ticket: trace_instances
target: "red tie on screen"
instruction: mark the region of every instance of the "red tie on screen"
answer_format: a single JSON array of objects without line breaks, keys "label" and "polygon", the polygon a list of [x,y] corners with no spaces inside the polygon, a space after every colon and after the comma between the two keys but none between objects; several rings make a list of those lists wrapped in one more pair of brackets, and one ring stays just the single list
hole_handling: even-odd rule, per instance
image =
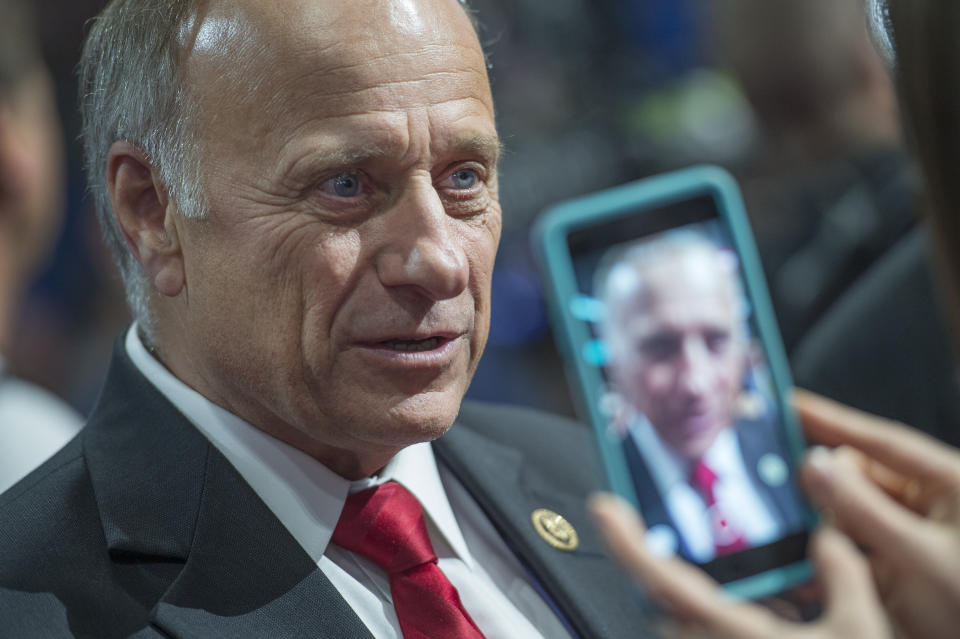
[{"label": "red tie on screen", "polygon": [[745,535],[732,524],[718,504],[715,493],[719,476],[700,458],[694,467],[692,477],[695,488],[699,490],[708,506],[715,548],[718,556],[744,550],[749,547]]},{"label": "red tie on screen", "polygon": [[413,495],[398,483],[391,481],[349,496],[332,537],[333,542],[346,549],[374,561],[388,574],[391,594],[404,639],[483,639],[483,635],[463,607],[456,589],[437,566],[437,559],[429,539],[420,503]]}]

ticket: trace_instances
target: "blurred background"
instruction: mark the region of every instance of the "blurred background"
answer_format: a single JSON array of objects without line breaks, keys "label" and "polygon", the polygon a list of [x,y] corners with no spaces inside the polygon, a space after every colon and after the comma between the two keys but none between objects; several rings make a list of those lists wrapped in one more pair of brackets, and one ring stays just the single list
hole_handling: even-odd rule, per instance
[{"label": "blurred background", "polygon": [[[572,415],[574,411],[562,365],[557,355],[529,245],[528,230],[538,212],[559,200],[694,163],[716,163],[729,169],[741,180],[787,350],[796,363],[809,336],[842,296],[914,228],[919,181],[903,149],[895,96],[884,64],[872,46],[859,0],[551,0],[470,0],[480,20],[506,153],[500,166],[504,233],[494,278],[492,329],[488,348],[468,395],[478,399],[524,404]],[[98,0],[36,0],[35,4],[48,63],[54,75],[67,146],[66,218],[56,251],[32,286],[20,316],[8,359],[19,375],[51,389],[85,414],[95,401],[114,339],[128,321],[118,278],[101,239],[85,190],[79,150],[75,68],[87,22],[106,3]],[[910,421],[909,397],[892,407],[883,405],[891,393],[874,375],[852,400],[833,388],[832,395]],[[954,416],[937,414],[928,429],[945,429]],[[820,375],[799,373],[804,383],[817,387]],[[865,361],[860,368],[880,374],[875,362]]]}]

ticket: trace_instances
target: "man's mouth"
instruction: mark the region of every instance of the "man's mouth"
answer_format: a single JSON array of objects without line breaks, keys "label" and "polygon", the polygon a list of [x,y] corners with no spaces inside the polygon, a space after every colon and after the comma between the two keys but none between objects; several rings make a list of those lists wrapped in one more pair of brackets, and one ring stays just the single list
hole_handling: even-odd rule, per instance
[{"label": "man's mouth", "polygon": [[356,342],[357,352],[360,357],[367,358],[377,366],[387,370],[394,369],[408,372],[419,371],[435,374],[441,369],[445,370],[455,363],[466,354],[464,333],[435,333],[429,336],[414,333],[387,335],[381,335],[369,341]]},{"label": "man's mouth", "polygon": [[401,352],[419,352],[433,350],[441,346],[446,340],[440,337],[430,337],[430,338],[415,340],[403,340],[401,339],[387,340],[378,343],[390,349]]}]

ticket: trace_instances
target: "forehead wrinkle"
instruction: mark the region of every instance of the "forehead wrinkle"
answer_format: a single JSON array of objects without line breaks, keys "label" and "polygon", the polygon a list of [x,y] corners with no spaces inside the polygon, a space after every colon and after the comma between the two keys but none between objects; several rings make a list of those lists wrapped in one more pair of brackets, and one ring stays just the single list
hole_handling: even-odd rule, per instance
[{"label": "forehead wrinkle", "polygon": [[[486,111],[491,113],[492,101],[484,96],[478,96],[465,86],[462,91],[457,91],[464,82],[462,70],[432,73],[416,79],[406,80],[397,80],[381,83],[376,86],[354,87],[346,87],[340,90],[326,92],[322,95],[324,109],[335,112],[332,117],[346,117],[362,113],[394,113],[394,109],[375,108],[364,106],[364,94],[374,94],[384,92],[393,92],[397,97],[396,110],[418,106],[427,107],[448,102],[471,99],[476,100],[484,105]],[[431,101],[418,104],[405,104],[402,99],[403,88],[439,81],[445,91],[445,95],[439,95],[435,92],[431,93]],[[300,99],[316,101],[320,96],[305,93],[295,98],[285,91],[276,91],[263,103],[266,108],[279,108],[288,107]],[[342,103],[352,107],[355,111],[341,111],[338,105]],[[457,82],[442,82],[446,78],[458,80]]]},{"label": "forehead wrinkle", "polygon": [[[283,119],[285,113],[296,110],[304,105],[317,104],[310,109],[316,113],[316,117],[299,125],[297,129],[307,129],[318,120],[332,121],[337,118],[383,113],[394,114],[412,107],[432,107],[446,103],[467,100],[478,102],[490,118],[494,119],[494,108],[485,71],[482,67],[468,66],[463,68],[450,69],[421,74],[410,80],[392,78],[370,86],[371,82],[362,80],[357,74],[344,71],[318,71],[315,67],[293,76],[288,75],[261,99],[257,107],[257,111],[271,113],[275,122]],[[416,86],[432,85],[430,91],[416,90]],[[384,108],[384,95],[390,96],[386,103],[391,106]],[[410,104],[407,95],[417,102]],[[323,92],[317,91],[322,86]]]},{"label": "forehead wrinkle", "polygon": [[[354,40],[347,43],[334,41],[323,47],[319,47],[315,41],[303,43],[295,53],[307,59],[320,52],[330,51],[327,57],[337,63],[319,67],[312,59],[311,69],[321,75],[336,72],[348,73],[358,68],[388,69],[391,76],[396,74],[396,68],[373,64],[387,60],[401,58],[425,58],[431,61],[437,60],[439,54],[449,51],[448,57],[454,60],[464,60],[473,55],[481,62],[480,68],[486,72],[480,48],[458,43],[449,42],[422,44],[405,51],[397,50],[383,50],[382,45],[378,49],[382,53],[374,54],[363,50],[361,44]],[[423,73],[422,68],[411,68],[417,78]],[[474,65],[465,65],[458,70],[475,70]]]},{"label": "forehead wrinkle", "polygon": [[373,78],[354,70],[368,65],[358,64],[321,69],[314,66],[304,69],[303,73],[290,75],[272,92],[266,104],[282,106],[290,100],[292,95],[302,95],[311,100],[318,96],[317,87],[324,87],[323,98],[330,101],[339,98],[362,100],[364,94],[388,91],[401,91],[405,87],[414,87],[429,83],[435,83],[443,87],[443,92],[436,101],[449,101],[456,98],[447,96],[460,89],[459,98],[477,97],[472,91],[476,85],[476,80],[468,80],[468,76],[476,76],[484,90],[484,98],[491,102],[485,70],[474,65],[451,67],[430,71],[412,69],[409,77],[398,77],[396,69],[392,69],[387,77]]},{"label": "forehead wrinkle", "polygon": [[[377,114],[386,115],[397,115],[407,110],[418,108],[427,109],[447,103],[472,101],[479,103],[484,109],[484,117],[489,116],[493,122],[492,105],[478,96],[470,95],[460,95],[436,100],[429,103],[410,105],[398,103],[395,108],[388,108],[369,106],[362,103],[357,105],[356,93],[351,94],[347,93],[338,95],[334,98],[327,96],[324,101],[324,107],[334,112],[330,115],[321,115],[297,127],[299,129],[307,129],[318,120],[324,120],[330,122],[338,119]],[[473,117],[475,114],[469,114],[464,117]]]},{"label": "forehead wrinkle", "polygon": [[[301,162],[303,158],[321,156],[343,164],[357,163],[395,156],[409,147],[409,114],[405,111],[384,110],[380,109],[349,112],[330,117],[322,117],[309,120],[294,129],[290,138],[295,145],[312,136],[319,138],[315,147],[304,152],[293,164]],[[502,148],[501,141],[495,131],[487,132],[486,127],[478,127],[468,124],[463,132],[455,132],[451,135],[434,135],[431,146],[442,153],[457,152],[482,156],[494,164],[498,158]],[[329,127],[335,129],[337,121],[355,118],[369,118],[378,115],[389,116],[389,119],[374,120],[359,133],[353,132],[347,140],[336,135],[316,134],[317,130]],[[460,120],[475,117],[467,114]]]}]

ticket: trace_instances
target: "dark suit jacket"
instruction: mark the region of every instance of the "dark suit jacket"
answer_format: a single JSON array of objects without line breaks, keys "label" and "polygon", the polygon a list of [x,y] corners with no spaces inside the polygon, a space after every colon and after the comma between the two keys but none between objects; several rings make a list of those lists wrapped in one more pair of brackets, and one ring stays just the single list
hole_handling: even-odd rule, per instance
[{"label": "dark suit jacket", "polygon": [[[766,453],[775,452],[788,461],[774,433],[772,424],[765,420],[743,421],[737,424],[737,437],[745,467],[752,483],[769,512],[774,516],[785,531],[799,531],[805,528],[807,515],[799,494],[796,481],[792,472],[784,483],[776,486],[767,485],[760,476],[758,469],[758,461]],[[632,436],[627,436],[623,442],[623,451],[632,477],[639,507],[648,526],[663,524],[670,526],[677,533],[683,554],[690,557],[681,535],[656,488],[655,483]]]},{"label": "dark suit jacket", "polygon": [[[118,342],[104,390],[85,430],[59,453],[0,498],[0,637],[191,637],[210,639],[221,637],[300,637],[357,639],[371,635],[320,570],[223,456],[138,372]],[[594,483],[587,433],[574,423],[532,412],[502,407],[465,406],[456,425],[434,446],[440,462],[449,466],[465,484],[555,606],[581,637],[643,637],[646,617],[639,600],[605,556],[585,513],[584,498]],[[580,533],[580,547],[572,552],[557,551],[538,537],[531,524],[530,513],[541,506],[563,514]]]}]

